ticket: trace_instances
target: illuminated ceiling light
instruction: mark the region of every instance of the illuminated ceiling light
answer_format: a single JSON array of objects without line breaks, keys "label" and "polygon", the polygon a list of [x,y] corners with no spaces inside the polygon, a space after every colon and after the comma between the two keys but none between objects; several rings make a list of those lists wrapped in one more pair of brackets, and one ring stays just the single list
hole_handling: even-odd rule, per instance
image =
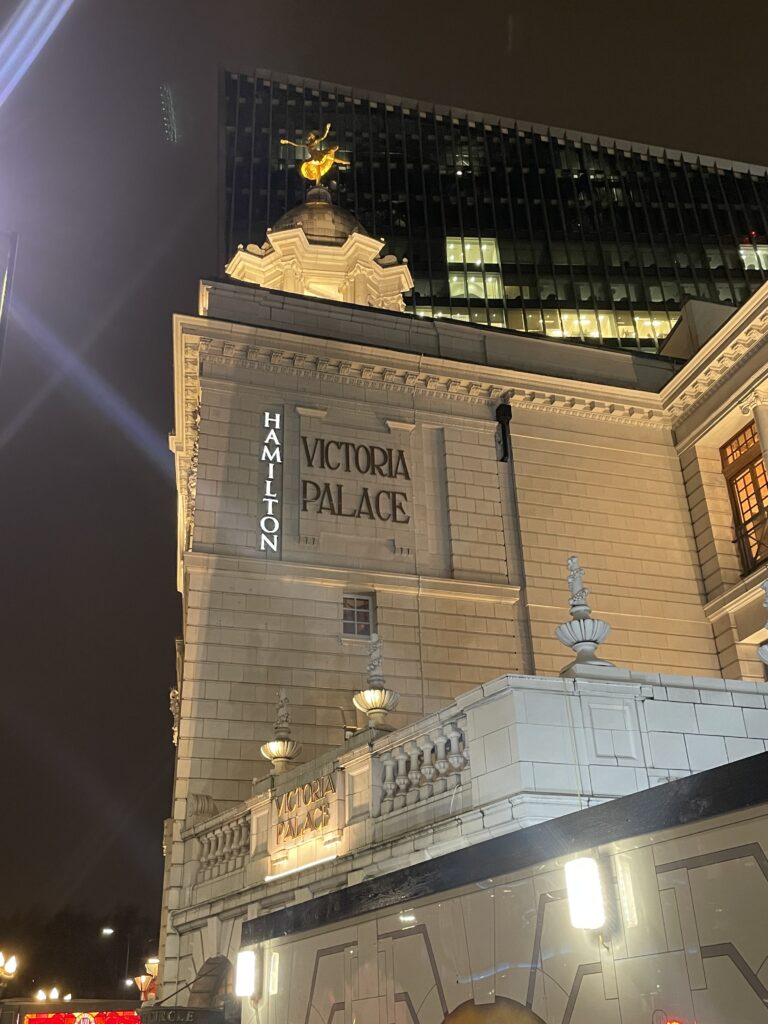
[{"label": "illuminated ceiling light", "polygon": [[462,176],[463,171],[460,169],[456,171],[456,175],[458,176]]},{"label": "illuminated ceiling light", "polygon": [[63,996],[63,1001],[71,1001],[72,999],[72,993],[68,993]]},{"label": "illuminated ceiling light", "polygon": [[7,977],[12,976],[17,971],[18,961],[16,956],[12,954],[5,963],[2,973]]},{"label": "illuminated ceiling light", "polygon": [[58,988],[54,986],[50,991],[49,995],[51,1000],[55,1000],[59,999],[60,994]]},{"label": "illuminated ceiling light", "polygon": [[39,1001],[45,1001],[47,998],[46,993],[40,988],[35,995],[35,999]]},{"label": "illuminated ceiling light", "polygon": [[254,950],[239,950],[237,957],[236,964],[235,993],[237,997],[245,998],[253,996],[256,989],[256,955]]},{"label": "illuminated ceiling light", "polygon": [[106,926],[101,928],[101,934],[104,936],[110,936],[114,934],[114,927]]},{"label": "illuminated ceiling light", "polygon": [[601,928],[605,922],[605,912],[598,863],[593,857],[581,857],[565,863],[565,875],[571,924],[575,928],[593,930]]},{"label": "illuminated ceiling light", "polygon": [[125,980],[124,978],[124,984],[127,988],[134,985],[134,980],[130,978],[126,978]]}]

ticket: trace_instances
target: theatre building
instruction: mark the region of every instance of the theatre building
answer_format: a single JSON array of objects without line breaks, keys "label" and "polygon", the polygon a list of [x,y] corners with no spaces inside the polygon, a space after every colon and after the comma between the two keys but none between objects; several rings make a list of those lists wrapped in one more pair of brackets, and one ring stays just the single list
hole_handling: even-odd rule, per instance
[{"label": "theatre building", "polygon": [[546,1021],[550,1024],[768,1023],[768,710],[764,677],[768,520],[764,453],[768,447],[768,286],[761,286],[737,309],[691,300],[659,354],[615,350],[402,312],[412,272],[316,183],[303,202],[230,257],[224,280],[201,282],[198,314],[175,317],[175,428],[172,438],[178,477],[178,583],[185,612],[174,706],[177,753],[173,812],[166,829],[161,984],[163,1004],[213,1008],[251,1024],[454,1024]]}]

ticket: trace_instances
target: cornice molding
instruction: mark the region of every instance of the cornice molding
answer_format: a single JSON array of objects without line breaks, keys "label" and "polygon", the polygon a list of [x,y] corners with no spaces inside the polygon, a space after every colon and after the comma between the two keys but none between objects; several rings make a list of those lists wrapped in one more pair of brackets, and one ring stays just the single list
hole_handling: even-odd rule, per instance
[{"label": "cornice molding", "polygon": [[378,591],[434,598],[446,598],[513,605],[519,603],[521,587],[507,582],[491,582],[429,576],[381,570],[362,570],[351,568],[341,568],[287,560],[269,561],[256,557],[227,555],[192,550],[184,554],[184,570],[207,575],[221,575],[249,580],[264,576],[289,582],[339,589],[349,586],[369,586]]},{"label": "cornice molding", "polygon": [[662,390],[661,395],[663,406],[673,419],[673,425],[677,426],[730,378],[734,375],[743,364],[765,346],[768,335],[768,285],[764,285],[737,313],[738,323],[727,321]]},{"label": "cornice molding", "polygon": [[428,398],[484,406],[504,400],[518,406],[657,429],[668,429],[671,425],[663,410],[638,403],[586,397],[568,386],[567,379],[546,381],[552,386],[510,387],[464,375],[449,375],[353,359],[331,358],[268,345],[260,346],[245,342],[223,341],[208,337],[202,339],[206,348],[202,356],[206,363],[301,377],[314,376],[332,383],[343,383],[379,390],[421,395]]}]

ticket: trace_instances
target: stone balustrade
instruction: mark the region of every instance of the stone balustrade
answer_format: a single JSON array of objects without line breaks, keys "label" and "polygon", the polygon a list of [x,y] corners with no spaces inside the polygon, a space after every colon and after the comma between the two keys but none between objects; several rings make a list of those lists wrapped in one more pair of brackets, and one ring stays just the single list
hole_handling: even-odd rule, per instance
[{"label": "stone balustrade", "polygon": [[197,830],[197,837],[201,848],[197,880],[198,884],[229,873],[243,867],[250,855],[250,811],[240,806],[229,812],[228,816],[220,815],[212,822],[208,822]]},{"label": "stone balustrade", "polygon": [[457,721],[444,724],[438,722],[435,728],[415,736],[406,743],[374,754],[381,767],[383,796],[378,809],[381,816],[455,789],[461,784],[461,773],[469,765],[469,755],[463,723]]}]

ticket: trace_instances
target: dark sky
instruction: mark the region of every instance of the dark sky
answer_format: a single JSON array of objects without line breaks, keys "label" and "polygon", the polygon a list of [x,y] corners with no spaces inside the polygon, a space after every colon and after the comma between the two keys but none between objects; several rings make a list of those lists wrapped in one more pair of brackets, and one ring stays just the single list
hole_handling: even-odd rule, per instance
[{"label": "dark sky", "polygon": [[[285,0],[75,0],[58,29],[0,111],[0,227],[21,234],[12,316],[0,378],[0,780],[4,833],[0,854],[3,910],[81,902],[106,910],[117,900],[135,902],[154,913],[159,905],[162,821],[170,808],[172,757],[167,693],[174,680],[174,638],[181,627],[175,586],[175,488],[166,437],[172,426],[171,313],[195,311],[197,279],[217,273],[219,70],[264,68],[675,148],[768,165],[766,40],[768,9],[764,3],[658,0],[622,5],[614,0],[456,3],[428,0],[308,3]],[[161,85],[172,87],[182,140],[170,145],[162,135]],[[0,18],[4,22],[18,3],[2,0]]]}]

